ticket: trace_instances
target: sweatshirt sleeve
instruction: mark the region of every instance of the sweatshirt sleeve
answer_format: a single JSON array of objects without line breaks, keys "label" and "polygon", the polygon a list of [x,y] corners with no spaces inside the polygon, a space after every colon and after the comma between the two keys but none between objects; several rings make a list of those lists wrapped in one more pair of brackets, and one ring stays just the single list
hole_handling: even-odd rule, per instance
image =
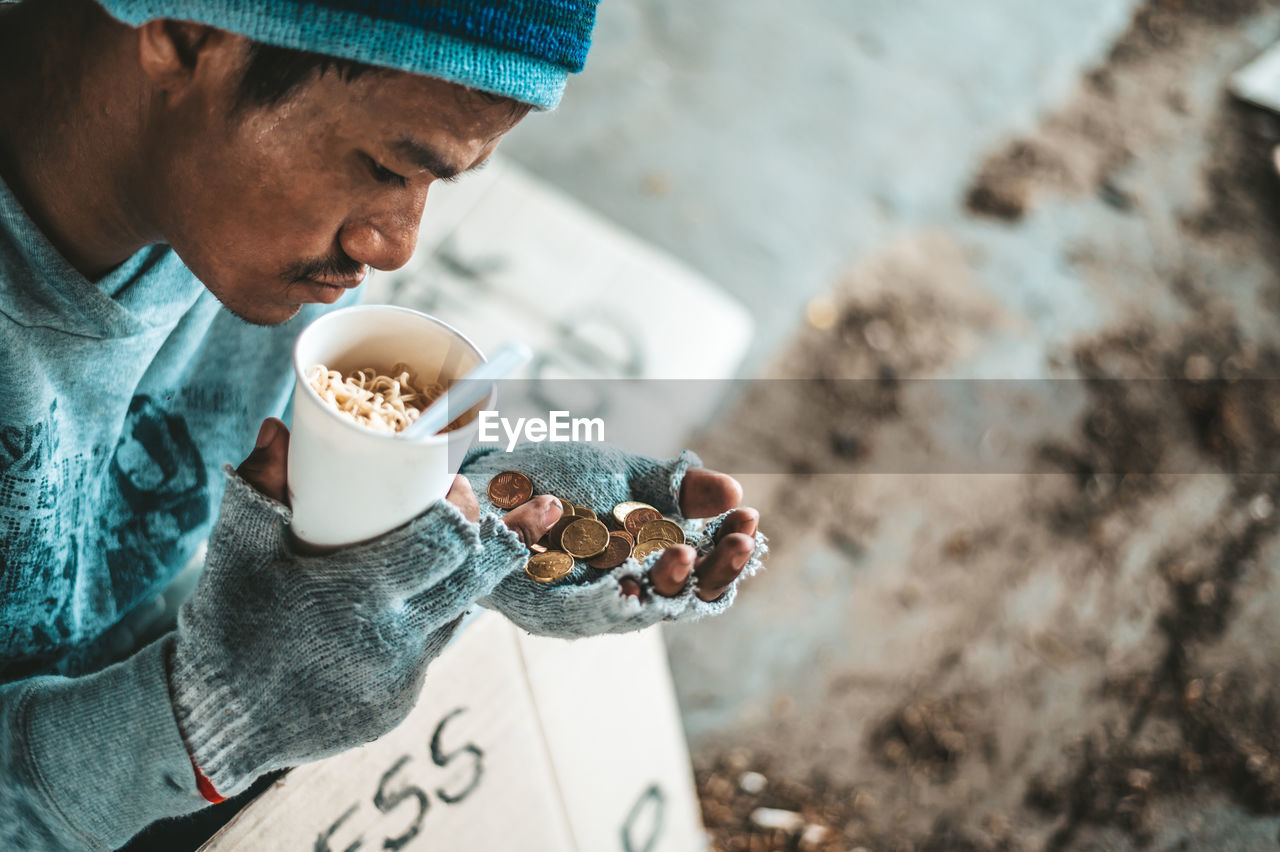
[{"label": "sweatshirt sleeve", "polygon": [[195,775],[171,708],[165,663],[175,637],[171,632],[123,661],[94,674],[77,678],[42,676],[0,686],[0,848],[29,850],[114,849],[155,820],[190,813],[208,804],[197,791]]}]

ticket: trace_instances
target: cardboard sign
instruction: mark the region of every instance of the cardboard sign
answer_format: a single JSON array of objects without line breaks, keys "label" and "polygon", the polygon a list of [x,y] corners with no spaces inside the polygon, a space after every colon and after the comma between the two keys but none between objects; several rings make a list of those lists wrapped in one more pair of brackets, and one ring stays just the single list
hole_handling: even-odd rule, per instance
[{"label": "cardboard sign", "polygon": [[686,747],[659,629],[634,634],[604,636],[570,642],[518,633],[526,674],[541,723],[554,776],[567,814],[574,849],[628,852],[691,852],[705,847]]},{"label": "cardboard sign", "polygon": [[202,848],[206,850],[306,850],[310,852],[352,852],[356,849],[422,850],[439,849],[492,849],[571,850],[563,808],[555,789],[546,748],[531,698],[512,626],[491,613],[471,624],[452,647],[431,665],[419,704],[397,729],[365,747],[294,769],[244,810]]},{"label": "cardboard sign", "polygon": [[689,852],[705,848],[688,764],[659,632],[567,642],[524,635],[498,615],[487,612],[471,623],[429,670],[421,700],[404,723],[384,737],[360,749],[294,769],[250,805],[201,848],[207,852],[404,850],[520,850],[526,852]]}]

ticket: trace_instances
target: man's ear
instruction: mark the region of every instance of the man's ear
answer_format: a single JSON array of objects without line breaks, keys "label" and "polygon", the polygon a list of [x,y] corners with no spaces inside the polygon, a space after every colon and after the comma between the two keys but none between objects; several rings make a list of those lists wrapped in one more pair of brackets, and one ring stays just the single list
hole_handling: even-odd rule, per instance
[{"label": "man's ear", "polygon": [[180,98],[194,80],[200,67],[202,57],[228,46],[228,33],[202,24],[156,18],[138,27],[139,47],[139,62],[142,71],[154,84],[174,98]]}]

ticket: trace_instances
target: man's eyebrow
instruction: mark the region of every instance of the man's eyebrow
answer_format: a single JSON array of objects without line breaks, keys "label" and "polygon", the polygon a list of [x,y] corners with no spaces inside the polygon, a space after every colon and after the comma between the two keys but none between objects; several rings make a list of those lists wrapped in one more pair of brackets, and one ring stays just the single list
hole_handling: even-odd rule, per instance
[{"label": "man's eyebrow", "polygon": [[411,138],[403,137],[393,144],[392,149],[418,167],[429,172],[435,177],[442,180],[449,180],[454,178],[464,171],[468,171],[472,169],[461,168],[447,163],[442,155],[428,146]]}]

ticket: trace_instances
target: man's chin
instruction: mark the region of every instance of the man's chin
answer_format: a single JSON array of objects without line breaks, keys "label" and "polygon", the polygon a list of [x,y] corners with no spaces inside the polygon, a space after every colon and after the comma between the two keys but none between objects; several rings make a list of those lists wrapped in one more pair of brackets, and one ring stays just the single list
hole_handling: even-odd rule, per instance
[{"label": "man's chin", "polygon": [[266,313],[248,314],[233,311],[238,317],[250,323],[258,326],[269,327],[281,325],[288,321],[298,314],[302,306],[298,305],[291,307],[278,307],[274,313]]},{"label": "man's chin", "polygon": [[266,327],[281,325],[296,316],[302,307],[302,303],[281,305],[275,304],[265,305],[243,304],[239,303],[233,304],[219,298],[222,305],[231,313],[240,319],[253,325]]}]

